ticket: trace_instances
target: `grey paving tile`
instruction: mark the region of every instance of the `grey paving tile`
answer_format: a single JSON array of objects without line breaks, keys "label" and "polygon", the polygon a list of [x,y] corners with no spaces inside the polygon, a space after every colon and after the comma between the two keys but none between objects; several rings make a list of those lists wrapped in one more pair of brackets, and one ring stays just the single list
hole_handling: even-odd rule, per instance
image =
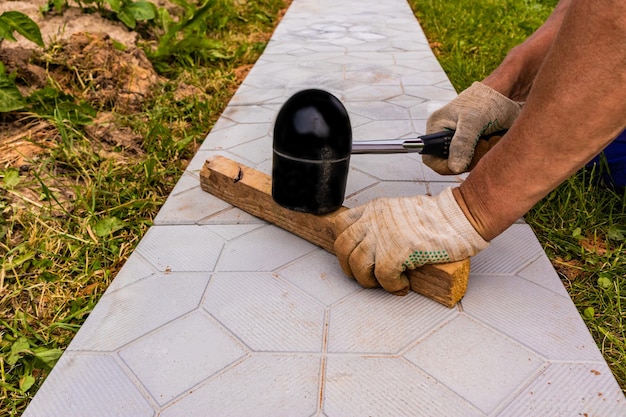
[{"label": "grey paving tile", "polygon": [[179,194],[188,190],[198,185],[199,181],[198,176],[193,173],[185,171],[181,177],[170,194],[172,196]]},{"label": "grey paving tile", "polygon": [[[395,104],[392,99],[401,95],[403,91],[399,82],[395,82],[390,85],[368,85],[361,88],[356,88],[343,94],[343,100],[348,102],[355,101],[371,101],[374,96],[379,100],[386,100],[391,103]],[[348,76],[346,79],[355,79]]]},{"label": "grey paving tile", "polygon": [[313,352],[321,352],[324,332],[325,314],[324,306],[298,288],[279,279],[276,274],[257,272],[238,272],[236,273],[219,273],[214,276],[209,286],[203,307],[254,351]]},{"label": "grey paving tile", "polygon": [[544,367],[543,359],[518,343],[464,315],[460,315],[408,351],[404,356],[432,376],[487,414],[491,413],[502,402]]},{"label": "grey paving tile", "polygon": [[[415,69],[425,71],[435,71],[442,70],[441,66],[438,62],[434,57],[430,51],[420,51],[418,52],[413,52],[412,55],[403,54],[401,55],[397,55],[396,60],[397,64],[409,67]],[[434,96],[431,98],[436,99],[441,97]]]},{"label": "grey paving tile", "polygon": [[276,272],[287,281],[295,285],[311,296],[328,306],[355,292],[363,289],[354,279],[345,276],[338,263],[336,257],[322,250],[318,250],[308,256],[300,259],[280,270]]},{"label": "grey paving tile", "polygon": [[210,230],[214,232],[226,240],[231,240],[237,238],[262,226],[265,223],[237,224],[228,223],[224,224],[211,225]]},{"label": "grey paving tile", "polygon": [[[422,98],[434,101],[443,102],[448,102],[456,97],[457,93],[452,90],[447,89],[439,86],[413,86],[409,85],[404,87],[405,94],[419,98]],[[405,63],[404,65],[409,65]]]},{"label": "grey paving tile", "polygon": [[246,355],[247,351],[233,336],[219,326],[216,321],[201,311],[196,311],[188,315],[173,321],[122,349],[119,354],[124,361],[159,404],[163,405],[191,389],[197,384]]},{"label": "grey paving tile", "polygon": [[351,167],[348,176],[346,186],[346,190],[345,194],[348,198],[352,195],[366,188],[370,187],[380,181],[362,172]]},{"label": "grey paving tile", "polygon": [[601,378],[611,372],[604,363],[551,363],[548,368],[502,411],[496,414],[501,417],[534,416],[613,416],[617,417],[626,415],[626,400],[612,378]]},{"label": "grey paving tile", "polygon": [[216,132],[211,132],[204,141],[200,149],[203,150],[222,150],[229,149],[242,144],[247,143],[265,136],[271,133],[272,126],[270,122],[265,123],[253,123],[237,124],[220,130]]},{"label": "grey paving tile", "polygon": [[109,286],[106,292],[109,293],[128,285],[155,274],[158,271],[150,263],[137,252],[136,251],[131,254],[115,277],[115,278]]},{"label": "grey paving tile", "polygon": [[54,390],[40,390],[24,413],[22,417],[64,417],[71,416],[94,417],[150,417],[155,416],[155,411],[148,401],[122,370],[114,358],[109,356],[94,354],[65,353],[46,380],[46,386],[54,387]]},{"label": "grey paving tile", "polygon": [[[411,108],[411,118],[414,119],[427,120],[430,115],[444,106],[445,106],[448,100],[428,100],[424,99],[416,102]],[[426,130],[425,130],[419,133],[426,133]],[[412,97],[414,96],[408,95],[406,97]]]},{"label": "grey paving tile", "polygon": [[402,51],[421,51],[430,50],[428,43],[425,39],[416,37],[411,39],[401,39],[391,38],[391,46]]},{"label": "grey paving tile", "polygon": [[324,412],[329,417],[367,417],[371,416],[384,417],[411,417],[415,416],[444,417],[462,417],[483,416],[483,414],[435,379],[400,359],[386,357],[364,356],[359,357],[329,356],[326,363],[324,401]]},{"label": "grey paving tile", "polygon": [[316,43],[311,43],[304,46],[304,49],[316,52],[341,52],[346,53],[346,48],[342,46],[323,43],[314,44]]},{"label": "grey paving tile", "polygon": [[254,166],[272,158],[272,151],[273,137],[268,135],[241,145],[231,148],[230,152],[241,157],[253,162]]},{"label": "grey paving tile", "polygon": [[420,164],[406,154],[385,155],[363,154],[352,156],[350,162],[351,167],[358,169],[380,180],[387,181],[419,181],[423,175],[423,171]]},{"label": "grey paving tile", "polygon": [[154,224],[163,226],[168,225],[192,225],[197,223],[201,220],[216,213],[220,212],[229,208],[229,204],[210,194],[203,191],[200,187],[200,180],[195,177],[195,185],[183,192],[176,194],[171,194],[167,199],[154,220]]},{"label": "grey paving tile", "polygon": [[430,86],[436,83],[441,82],[448,81],[446,74],[438,70],[433,71],[425,71],[417,73],[402,76],[401,81],[404,86]]},{"label": "grey paving tile", "polygon": [[328,342],[328,352],[346,352],[380,354],[395,354],[442,323],[455,317],[458,313],[455,309],[449,309],[424,297],[414,293],[401,297],[395,296],[381,289],[355,292],[332,307],[330,314]]},{"label": "grey paving tile", "polygon": [[504,333],[543,356],[551,360],[588,361],[602,361],[601,356],[593,340],[571,300],[519,277],[514,275],[482,275],[472,272],[466,295],[461,302],[465,312]]},{"label": "grey paving tile", "polygon": [[343,103],[350,114],[355,113],[369,118],[372,120],[410,120],[409,112],[401,106],[397,106],[393,104],[379,101],[372,102],[362,101],[357,102]]},{"label": "grey paving tile", "polygon": [[476,274],[513,274],[528,266],[532,262],[540,256],[545,256],[543,249],[537,240],[530,226],[523,224],[514,224],[503,233],[491,241],[490,247],[472,258],[472,272]]},{"label": "grey paving tile", "polygon": [[[215,123],[211,130],[211,132],[216,132],[225,128],[231,127],[237,124],[236,122],[228,118],[224,117],[220,117]],[[228,108],[233,106],[229,106]]]},{"label": "grey paving tile", "polygon": [[[353,133],[353,140],[369,140],[392,139],[404,138],[406,137],[415,136],[412,122],[409,120],[379,120],[375,121],[370,121],[352,129]],[[376,155],[380,160],[382,155]]]},{"label": "grey paving tile", "polygon": [[527,280],[550,290],[565,297],[570,297],[567,291],[546,255],[542,254],[527,266],[515,274]]},{"label": "grey paving tile", "polygon": [[251,224],[264,225],[268,223],[243,211],[233,207],[231,208],[204,219],[198,223],[209,225]]},{"label": "grey paving tile", "polygon": [[[371,122],[372,120],[369,118],[353,113],[352,114],[348,113],[351,126],[353,130],[353,140],[359,140],[363,138],[360,138],[354,134],[354,129],[357,127]],[[341,94],[341,95],[345,100],[346,95],[347,94]]]},{"label": "grey paving tile", "polygon": [[258,105],[268,103],[283,103],[286,99],[290,97],[289,91],[285,88],[256,88],[244,83],[239,88],[228,105]]},{"label": "grey paving tile", "polygon": [[269,416],[280,417],[308,417],[316,413],[319,400],[319,378],[320,360],[319,356],[299,355],[289,356],[266,354],[264,355],[254,355],[221,373],[162,411],[159,417],[204,417],[209,416],[232,417],[265,417]]},{"label": "grey paving tile", "polygon": [[135,250],[154,265],[158,270],[167,272],[178,271],[213,271],[214,267],[224,245],[224,241],[207,227],[188,225],[180,225],[176,226],[154,226],[150,228]]},{"label": "grey paving tile", "polygon": [[348,207],[355,207],[379,197],[408,197],[418,195],[426,195],[428,192],[426,185],[427,184],[414,182],[381,182],[361,192],[352,195],[344,201],[344,205]]},{"label": "grey paving tile", "polygon": [[207,285],[210,275],[199,273],[157,273],[133,284],[124,287],[122,291],[116,291],[103,296],[70,344],[67,351],[113,351],[182,315],[191,311],[199,306],[201,298]]},{"label": "grey paving tile", "polygon": [[316,249],[314,245],[290,233],[272,226],[266,226],[255,230],[249,233],[243,238],[235,239],[226,243],[223,252],[216,269],[220,271],[272,271]]},{"label": "grey paving tile", "polygon": [[[238,124],[255,123],[272,123],[276,115],[275,111],[261,106],[242,107],[240,106],[228,106],[220,116],[231,120]],[[215,132],[215,129],[211,130]]]},{"label": "grey paving tile", "polygon": [[420,99],[415,97],[408,96],[403,93],[403,94],[390,98],[386,99],[385,101],[407,108],[410,108],[424,102],[424,99]]}]

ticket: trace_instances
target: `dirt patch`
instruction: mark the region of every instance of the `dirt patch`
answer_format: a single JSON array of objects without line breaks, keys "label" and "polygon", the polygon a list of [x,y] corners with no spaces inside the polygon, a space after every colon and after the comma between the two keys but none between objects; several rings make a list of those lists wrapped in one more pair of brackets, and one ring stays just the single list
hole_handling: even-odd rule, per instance
[{"label": "dirt patch", "polygon": [[[47,4],[48,0],[9,1],[0,1],[0,13],[7,11],[18,11],[27,15],[37,23],[42,33],[42,37],[46,45],[68,40],[73,34],[83,32],[108,34],[112,38],[125,45],[132,46],[136,45],[138,38],[136,33],[128,30],[121,22],[117,22],[106,19],[97,14],[84,13],[78,7],[68,7],[62,14],[48,13],[44,15],[41,11]],[[29,49],[42,49],[18,35],[17,42],[2,42],[2,49],[22,48]]]},{"label": "dirt patch", "polygon": [[70,87],[69,93],[93,104],[98,108],[113,108],[122,113],[134,112],[140,110],[143,102],[151,96],[159,79],[150,62],[143,51],[135,46],[124,50],[118,49],[109,35],[100,33],[93,34],[80,32],[72,35],[69,40],[62,43],[57,53],[50,57],[48,64],[54,65],[50,75],[62,86]]},{"label": "dirt patch", "polygon": [[48,122],[39,120],[35,122],[21,121],[10,123],[0,123],[0,157],[0,169],[16,168],[26,172],[32,162],[36,161],[38,156],[56,145],[56,129]]},{"label": "dirt patch", "polygon": [[[43,49],[17,35],[18,42],[1,42],[0,59],[10,73],[15,74],[18,87],[24,96],[51,84],[80,101],[85,101],[105,113],[96,117],[94,124],[87,129],[89,135],[107,144],[114,144],[132,152],[138,152],[138,139],[124,129],[113,126],[110,110],[126,114],[139,111],[146,99],[150,98],[161,80],[143,51],[136,46],[137,34],[129,32],[118,22],[109,21],[96,14],[84,14],[77,8],[67,10],[61,15],[48,14],[44,16],[38,11],[46,2],[37,0],[31,2],[11,1],[0,3],[0,11],[15,10],[25,13],[39,24],[46,45],[55,44],[54,48]],[[58,133],[52,123],[40,119],[36,122],[29,121],[27,115],[24,120],[12,119],[8,116],[0,118],[0,169],[13,168],[23,169],[56,144]]]}]

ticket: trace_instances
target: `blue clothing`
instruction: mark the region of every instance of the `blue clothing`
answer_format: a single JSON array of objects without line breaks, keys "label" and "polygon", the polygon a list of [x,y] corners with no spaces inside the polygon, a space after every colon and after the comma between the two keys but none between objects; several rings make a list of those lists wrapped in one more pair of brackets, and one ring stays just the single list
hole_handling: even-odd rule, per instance
[{"label": "blue clothing", "polygon": [[586,166],[591,167],[596,164],[596,168],[599,172],[601,180],[608,185],[618,188],[626,188],[626,131],[623,131],[618,137]]}]

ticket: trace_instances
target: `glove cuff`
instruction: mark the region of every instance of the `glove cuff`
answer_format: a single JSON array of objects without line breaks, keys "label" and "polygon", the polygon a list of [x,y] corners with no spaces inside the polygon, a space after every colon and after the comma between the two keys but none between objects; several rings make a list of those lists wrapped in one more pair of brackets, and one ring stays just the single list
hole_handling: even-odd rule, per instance
[{"label": "glove cuff", "polygon": [[476,91],[480,96],[484,96],[488,97],[492,100],[503,101],[514,103],[516,102],[494,89],[481,82],[476,81],[472,83],[470,88]]},{"label": "glove cuff", "polygon": [[452,188],[447,188],[437,196],[437,204],[444,219],[454,230],[459,238],[463,243],[464,248],[459,248],[463,253],[456,254],[459,259],[475,255],[489,246],[489,242],[484,240],[469,221],[456,200],[452,192]]}]

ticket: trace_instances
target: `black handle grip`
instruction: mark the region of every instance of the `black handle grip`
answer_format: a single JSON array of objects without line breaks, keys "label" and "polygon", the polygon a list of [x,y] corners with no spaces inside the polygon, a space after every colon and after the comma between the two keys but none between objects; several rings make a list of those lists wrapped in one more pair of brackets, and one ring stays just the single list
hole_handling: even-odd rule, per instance
[{"label": "black handle grip", "polygon": [[455,132],[453,131],[443,131],[430,134],[419,136],[423,143],[423,149],[418,153],[437,156],[443,158],[447,158],[449,154],[450,143]]}]

